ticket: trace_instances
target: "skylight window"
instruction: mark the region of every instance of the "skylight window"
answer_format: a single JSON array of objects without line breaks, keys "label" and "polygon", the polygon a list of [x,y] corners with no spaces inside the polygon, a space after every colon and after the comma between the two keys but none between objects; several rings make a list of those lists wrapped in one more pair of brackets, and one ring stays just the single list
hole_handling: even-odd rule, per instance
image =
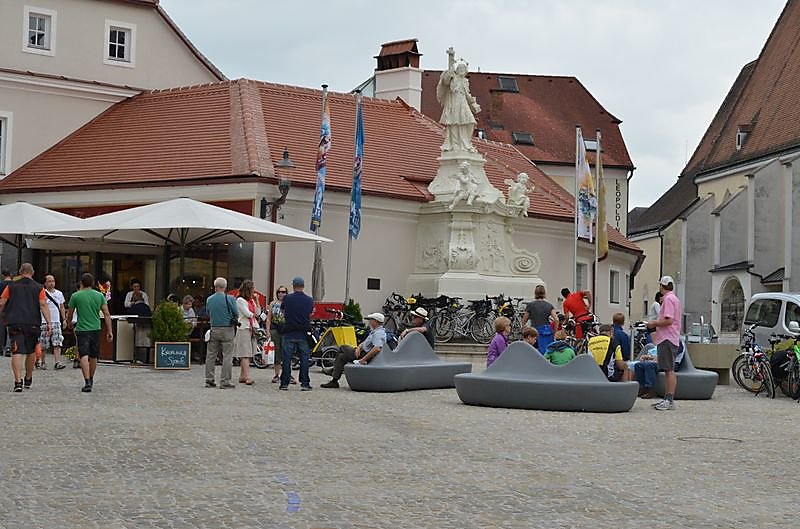
[{"label": "skylight window", "polygon": [[514,144],[534,145],[534,139],[532,134],[527,132],[512,132],[512,139]]},{"label": "skylight window", "polygon": [[503,77],[499,76],[498,79],[499,85],[499,89],[503,91],[514,92],[519,92],[518,84],[517,83],[517,79],[513,77]]}]

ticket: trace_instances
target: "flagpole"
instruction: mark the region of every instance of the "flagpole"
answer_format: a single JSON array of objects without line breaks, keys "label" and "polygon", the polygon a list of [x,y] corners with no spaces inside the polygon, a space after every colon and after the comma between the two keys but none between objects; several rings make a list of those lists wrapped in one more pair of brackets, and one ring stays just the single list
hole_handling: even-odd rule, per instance
[{"label": "flagpole", "polygon": [[573,291],[578,291],[577,276],[578,237],[578,217],[579,213],[578,208],[578,186],[580,166],[579,155],[580,157],[580,146],[581,128],[580,124],[576,124],[576,171],[574,191],[575,204],[574,227],[574,249],[572,273],[573,282]]},{"label": "flagpole", "polygon": [[[597,214],[595,224],[595,253],[593,279],[592,299],[596,301],[597,276],[599,269],[599,236],[601,228],[599,224],[600,220],[601,220]],[[599,128],[596,131],[596,189],[599,197],[601,191],[600,184],[601,147],[601,132]],[[604,200],[604,197],[600,197],[600,200]]]},{"label": "flagpole", "polygon": [[[352,244],[353,238],[350,232],[350,221],[348,216],[348,238],[347,247],[346,270],[345,297],[344,302],[345,304],[349,303],[350,297],[351,264],[352,250]],[[358,132],[359,110],[361,103],[362,95],[360,90],[355,94],[356,104],[354,135],[354,160],[358,153]],[[353,177],[355,180],[355,173],[356,169],[354,163],[353,172]],[[353,197],[351,192],[351,212],[353,205]]]}]

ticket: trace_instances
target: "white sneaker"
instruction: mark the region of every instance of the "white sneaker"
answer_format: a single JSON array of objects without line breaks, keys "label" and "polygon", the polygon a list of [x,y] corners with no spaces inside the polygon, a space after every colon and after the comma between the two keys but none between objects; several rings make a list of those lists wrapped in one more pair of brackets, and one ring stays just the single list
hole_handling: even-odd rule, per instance
[{"label": "white sneaker", "polygon": [[674,401],[662,400],[664,401],[660,402],[656,407],[655,405],[655,410],[661,411],[674,410],[675,406]]},{"label": "white sneaker", "polygon": [[662,404],[666,399],[663,399],[662,397],[662,399],[656,402],[651,404],[651,407],[655,408]]}]

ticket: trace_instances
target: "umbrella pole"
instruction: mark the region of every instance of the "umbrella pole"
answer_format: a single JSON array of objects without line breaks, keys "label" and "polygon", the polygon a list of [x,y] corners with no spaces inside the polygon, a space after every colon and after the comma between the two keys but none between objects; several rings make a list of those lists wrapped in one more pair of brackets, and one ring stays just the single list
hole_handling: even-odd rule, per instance
[{"label": "umbrella pole", "polygon": [[22,255],[23,237],[20,233],[16,237],[17,259],[17,269],[21,268],[22,260]]},{"label": "umbrella pole", "polygon": [[180,250],[179,273],[180,281],[177,287],[181,291],[178,297],[181,298],[185,295],[184,287],[185,283],[184,272],[185,274],[185,260],[186,246],[182,244]]}]

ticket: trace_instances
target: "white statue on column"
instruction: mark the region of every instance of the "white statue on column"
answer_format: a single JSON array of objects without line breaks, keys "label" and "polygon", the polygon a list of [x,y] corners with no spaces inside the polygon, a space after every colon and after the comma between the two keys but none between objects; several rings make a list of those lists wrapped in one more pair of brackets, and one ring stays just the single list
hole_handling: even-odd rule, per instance
[{"label": "white statue on column", "polygon": [[478,184],[470,170],[470,164],[466,161],[459,163],[459,170],[456,176],[459,186],[453,197],[452,201],[449,207],[451,211],[462,199],[466,201],[467,205],[472,205],[478,191]]},{"label": "white statue on column", "polygon": [[482,111],[476,100],[469,92],[469,82],[466,76],[468,72],[468,65],[462,60],[456,64],[454,48],[450,47],[447,51],[448,57],[448,69],[441,74],[437,87],[437,99],[443,107],[440,123],[445,126],[445,138],[441,151],[460,151],[477,152],[471,142],[474,129],[477,122],[474,115]]},{"label": "white statue on column", "polygon": [[508,186],[507,197],[507,204],[512,207],[516,207],[521,208],[521,215],[527,217],[530,206],[530,199],[527,194],[532,193],[536,186],[528,187],[529,176],[523,172],[517,175],[517,180],[509,179],[505,179],[504,182]]}]

